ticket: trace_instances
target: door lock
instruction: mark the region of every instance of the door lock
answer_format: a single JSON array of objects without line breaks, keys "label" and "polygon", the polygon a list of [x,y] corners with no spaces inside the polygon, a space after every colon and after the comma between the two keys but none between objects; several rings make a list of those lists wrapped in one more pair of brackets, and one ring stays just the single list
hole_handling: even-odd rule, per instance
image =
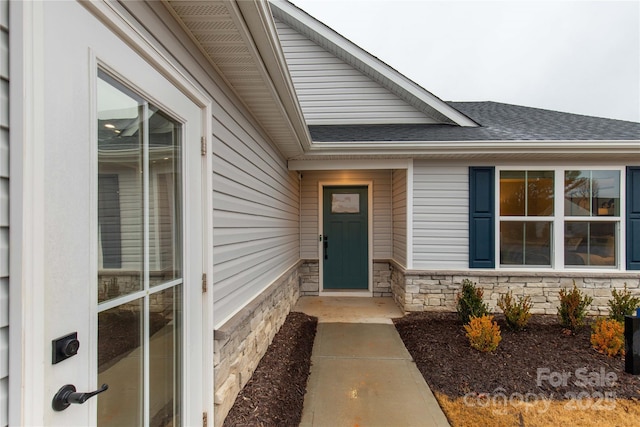
[{"label": "door lock", "polygon": [[52,401],[52,408],[56,411],[63,411],[72,404],[83,404],[90,398],[107,390],[109,385],[103,384],[97,391],[83,393],[79,392],[76,392],[76,388],[74,385],[68,384],[58,390]]},{"label": "door lock", "polygon": [[79,340],[77,338],[77,332],[74,332],[62,337],[56,339],[52,341],[52,364],[56,364],[64,360],[77,354],[80,344]]}]

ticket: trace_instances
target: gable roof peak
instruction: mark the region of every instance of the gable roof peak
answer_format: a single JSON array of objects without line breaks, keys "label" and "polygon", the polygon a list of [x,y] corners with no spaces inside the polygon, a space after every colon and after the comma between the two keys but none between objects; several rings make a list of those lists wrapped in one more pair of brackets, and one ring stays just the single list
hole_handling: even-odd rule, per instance
[{"label": "gable roof peak", "polygon": [[428,116],[436,118],[441,122],[464,127],[474,127],[479,126],[476,122],[378,58],[363,49],[292,3],[286,0],[269,0],[273,16],[286,24],[326,50],[347,63],[403,100]]}]

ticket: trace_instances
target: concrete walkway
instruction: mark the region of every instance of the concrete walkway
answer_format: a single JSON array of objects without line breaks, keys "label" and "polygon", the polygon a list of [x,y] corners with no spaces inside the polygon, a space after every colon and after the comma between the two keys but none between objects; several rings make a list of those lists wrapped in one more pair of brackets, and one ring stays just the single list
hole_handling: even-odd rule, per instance
[{"label": "concrete walkway", "polygon": [[379,426],[383,427],[426,426],[449,426],[445,416],[401,340],[390,319],[404,315],[390,298],[302,297],[294,309],[319,318],[318,329],[313,348],[311,373],[308,382],[300,427],[360,427]]}]

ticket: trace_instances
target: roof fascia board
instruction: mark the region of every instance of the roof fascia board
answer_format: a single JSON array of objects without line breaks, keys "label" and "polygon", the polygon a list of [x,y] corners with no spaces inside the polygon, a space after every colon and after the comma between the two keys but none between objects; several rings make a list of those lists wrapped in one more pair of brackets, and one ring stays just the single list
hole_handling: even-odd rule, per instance
[{"label": "roof fascia board", "polygon": [[410,159],[373,159],[329,160],[290,160],[288,163],[288,169],[297,171],[314,170],[370,170],[393,169],[408,169],[410,163]]},{"label": "roof fascia board", "polygon": [[297,137],[301,152],[305,152],[311,146],[311,138],[302,114],[302,110],[299,104],[278,37],[272,15],[266,0],[249,1],[225,0],[236,24],[247,42],[247,47],[254,57],[258,60],[259,68],[275,98],[282,109],[289,125]]},{"label": "roof fascia board", "polygon": [[398,154],[402,155],[413,154],[422,155],[432,153],[444,154],[448,153],[469,154],[492,154],[521,153],[525,152],[535,154],[573,153],[577,155],[593,153],[604,153],[614,155],[629,155],[640,156],[640,149],[637,140],[613,141],[474,141],[462,142],[440,141],[425,141],[386,143],[374,142],[360,142],[356,143],[332,142],[313,143],[307,155],[380,155],[385,154],[389,155]]},{"label": "roof fascia board", "polygon": [[[277,10],[277,14],[285,16],[312,32],[337,50],[343,52],[349,57],[353,59],[353,63],[359,70],[378,82],[384,85],[393,92],[399,95],[404,91],[451,120],[459,126],[470,127],[478,127],[477,123],[470,118],[449,105],[385,63],[337,33],[333,30],[295,6],[285,0],[270,0],[273,9]],[[373,74],[378,73],[393,84],[386,84]],[[393,87],[395,85],[402,90],[399,91]],[[373,73],[366,71],[371,68]],[[405,95],[405,100],[410,101]]]}]

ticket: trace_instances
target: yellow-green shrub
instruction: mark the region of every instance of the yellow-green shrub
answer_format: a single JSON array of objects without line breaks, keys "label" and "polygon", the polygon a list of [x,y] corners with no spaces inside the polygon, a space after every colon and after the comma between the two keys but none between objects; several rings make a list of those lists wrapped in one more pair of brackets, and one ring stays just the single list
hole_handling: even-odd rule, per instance
[{"label": "yellow-green shrub", "polygon": [[573,331],[580,327],[584,326],[584,322],[587,312],[587,307],[592,303],[593,299],[592,297],[585,295],[578,289],[574,281],[572,291],[565,288],[560,290],[559,295],[560,305],[557,310],[559,319],[562,326]]},{"label": "yellow-green shrub", "polygon": [[531,316],[530,311],[533,305],[529,296],[522,296],[518,297],[518,301],[516,303],[511,290],[508,293],[501,295],[497,303],[505,315],[507,326],[514,331],[519,331],[525,328]]},{"label": "yellow-green shrub", "polygon": [[501,340],[500,328],[494,320],[494,315],[484,315],[480,317],[471,317],[469,323],[464,326],[468,338],[470,342],[471,347],[483,352],[491,352],[496,350]]},{"label": "yellow-green shrub", "polygon": [[625,352],[624,348],[625,344],[624,339],[624,327],[622,323],[612,319],[608,319],[600,318],[593,326],[593,331],[591,337],[591,344],[597,351],[610,357],[613,357],[619,354],[623,356]]}]

